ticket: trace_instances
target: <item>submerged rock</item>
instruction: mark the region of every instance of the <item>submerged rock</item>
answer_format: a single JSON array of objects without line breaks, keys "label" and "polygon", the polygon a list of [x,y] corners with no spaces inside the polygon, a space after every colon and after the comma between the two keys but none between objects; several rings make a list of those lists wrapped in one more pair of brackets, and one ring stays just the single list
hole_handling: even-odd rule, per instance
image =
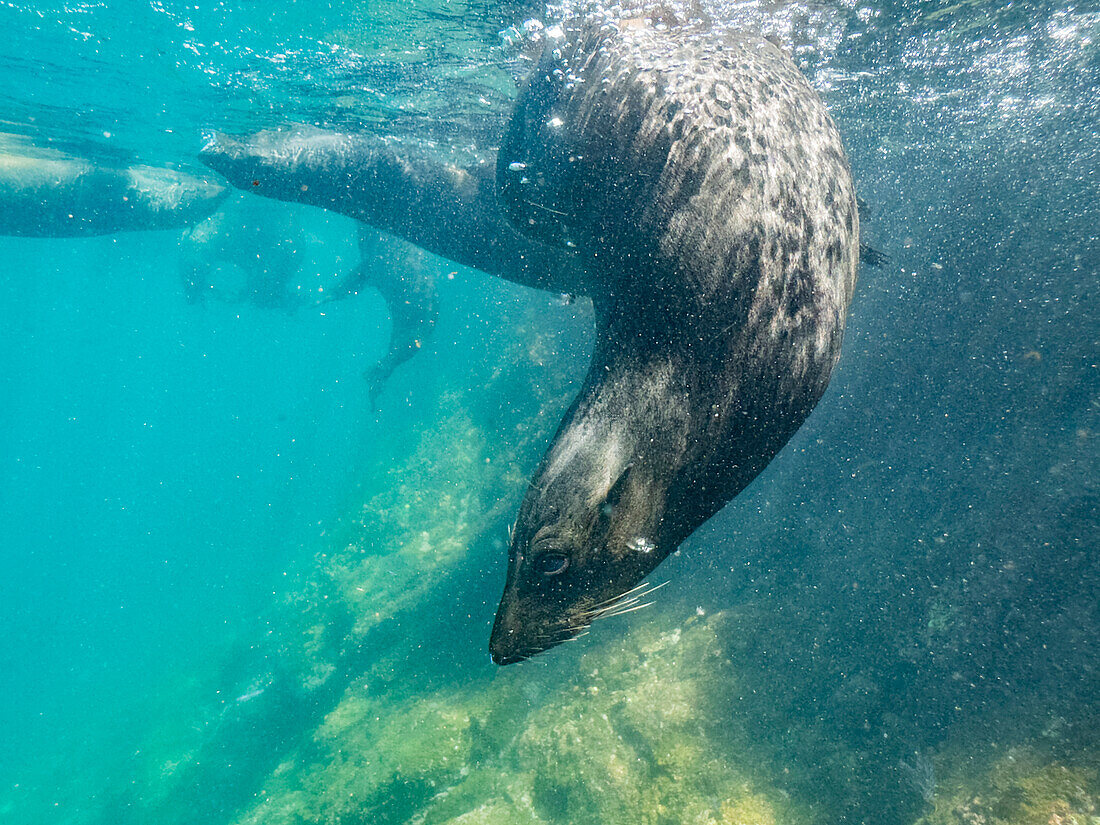
[{"label": "submerged rock", "polygon": [[721,643],[722,614],[662,633],[647,624],[633,629],[625,643],[594,648],[558,670],[501,672],[492,679],[461,689],[448,688],[398,699],[371,695],[370,676],[352,686],[307,742],[272,774],[251,811],[238,820],[239,825],[321,822],[417,823],[421,825],[518,825],[536,823],[663,825],[671,822],[704,825],[765,825],[811,821],[808,812],[754,774],[758,754],[729,735],[730,719],[721,717],[727,692],[737,681]]},{"label": "submerged rock", "polygon": [[1095,755],[1078,754],[1067,760],[1057,758],[1048,750],[1030,744],[991,751],[959,748],[949,755],[952,769],[945,791],[937,801],[934,810],[920,820],[921,825],[1095,825],[1100,822],[1100,764]]}]

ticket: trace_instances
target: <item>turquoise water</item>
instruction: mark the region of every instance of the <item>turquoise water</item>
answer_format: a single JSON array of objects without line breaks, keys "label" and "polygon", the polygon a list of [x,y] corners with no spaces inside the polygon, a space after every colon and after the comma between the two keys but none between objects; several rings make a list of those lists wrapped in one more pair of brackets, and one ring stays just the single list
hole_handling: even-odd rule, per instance
[{"label": "turquoise water", "polygon": [[[389,250],[373,265],[422,272],[437,282],[441,314],[433,339],[393,375],[373,410],[361,375],[385,353],[389,314],[373,291],[324,305],[261,306],[240,292],[242,272],[213,262],[218,298],[189,302],[179,273],[190,240],[181,230],[82,238],[0,238],[5,334],[0,351],[0,823],[445,823],[1092,822],[1100,815],[1100,614],[1100,323],[1100,6],[1088,3],[846,3],[809,6],[710,3],[708,9],[786,38],[841,127],[866,212],[866,240],[890,256],[886,267],[862,270],[840,367],[815,414],[765,473],[659,569],[659,603],[521,667],[494,669],[484,651],[505,568],[505,537],[527,480],[585,372],[592,310],[415,252]],[[113,166],[135,162],[192,167],[210,129],[240,133],[291,122],[410,135],[461,149],[493,143],[523,68],[522,23],[543,13],[516,3],[14,3],[0,5],[0,129]],[[360,261],[351,220],[235,193],[223,208],[262,238],[297,250],[288,286],[298,294],[331,285]]]}]

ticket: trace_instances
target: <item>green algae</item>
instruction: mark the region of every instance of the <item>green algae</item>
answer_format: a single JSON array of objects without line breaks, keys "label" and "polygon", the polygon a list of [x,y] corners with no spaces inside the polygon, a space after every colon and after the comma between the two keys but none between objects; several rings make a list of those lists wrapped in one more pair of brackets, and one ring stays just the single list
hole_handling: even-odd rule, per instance
[{"label": "green algae", "polygon": [[516,745],[518,763],[533,770],[537,778],[532,790],[541,809],[554,821],[663,823],[667,821],[704,822],[719,815],[722,804],[742,798],[754,781],[742,766],[748,759],[725,735],[721,697],[738,681],[723,654],[720,636],[725,618],[719,615],[679,628],[661,630],[659,624],[640,624],[626,639],[606,643],[581,655],[576,670],[585,676],[583,682],[563,686],[530,715]]},{"label": "green algae", "polygon": [[357,530],[363,537],[345,546],[331,561],[322,558],[319,566],[332,579],[339,596],[356,618],[351,635],[361,638],[374,624],[419,603],[441,575],[461,560],[486,519],[492,520],[486,491],[499,488],[502,463],[492,464],[485,435],[460,408],[423,435],[406,461],[386,474],[379,490],[363,503]]},{"label": "green algae", "polygon": [[471,719],[460,703],[436,699],[410,701],[398,705],[350,693],[337,705],[297,754],[280,764],[261,791],[262,800],[240,823],[348,822],[404,823],[422,802],[455,783],[469,759],[471,747]]},{"label": "green algae", "polygon": [[1095,825],[1100,822],[1100,758],[1095,754],[1065,760],[1057,758],[1050,750],[1030,743],[1008,748],[968,748],[956,746],[944,761],[948,769],[942,791],[937,797],[933,811],[921,820],[922,825]]}]

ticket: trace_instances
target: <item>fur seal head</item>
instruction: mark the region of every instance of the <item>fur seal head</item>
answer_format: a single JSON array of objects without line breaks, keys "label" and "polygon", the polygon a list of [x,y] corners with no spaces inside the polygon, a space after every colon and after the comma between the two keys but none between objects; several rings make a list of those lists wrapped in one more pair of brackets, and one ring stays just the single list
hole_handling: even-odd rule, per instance
[{"label": "fur seal head", "polygon": [[581,634],[595,619],[638,608],[650,588],[638,585],[668,553],[645,534],[657,535],[636,523],[651,519],[657,511],[649,504],[660,491],[637,482],[629,465],[597,501],[578,500],[581,487],[570,489],[568,484],[556,484],[553,494],[528,497],[512,534],[508,584],[497,615],[490,646],[494,661],[501,665],[520,661]]},{"label": "fur seal head", "polygon": [[564,24],[561,37],[551,41],[518,100],[498,157],[497,181],[500,206],[518,231],[543,243],[571,250],[588,262],[584,287],[596,310],[597,341],[588,377],[529,486],[511,538],[508,577],[489,643],[497,664],[519,662],[583,632],[596,619],[640,607],[647,592],[642,580],[691,533],[754,479],[796,431],[823,393],[837,357],[858,263],[858,220],[854,188],[839,135],[816,93],[787,56],[765,39],[694,25],[684,27],[603,19]]}]

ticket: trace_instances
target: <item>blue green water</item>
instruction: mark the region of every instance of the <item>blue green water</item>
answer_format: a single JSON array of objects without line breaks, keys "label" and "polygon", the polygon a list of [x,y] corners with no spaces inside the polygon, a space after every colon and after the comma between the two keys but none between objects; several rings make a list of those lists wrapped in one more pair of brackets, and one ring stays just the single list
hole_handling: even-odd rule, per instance
[{"label": "blue green water", "polygon": [[[285,313],[241,299],[188,303],[179,276],[182,232],[136,232],[86,239],[1,238],[0,360],[0,823],[490,823],[1097,822],[1100,786],[1100,6],[1092,2],[972,3],[709,4],[708,8],[786,37],[841,128],[866,213],[866,240],[890,256],[883,269],[863,268],[838,372],[813,417],[761,477],[662,566],[659,603],[524,666],[496,670],[485,649],[504,569],[504,537],[528,478],[586,370],[591,310],[414,252],[382,260],[436,277],[442,313],[434,338],[392,377],[374,410],[361,376],[385,351],[389,316],[375,294]],[[543,9],[480,2],[13,2],[0,5],[0,128],[112,165],[134,161],[193,165],[209,129],[241,133],[289,122],[410,134],[460,148],[493,142],[523,66],[519,31]],[[348,219],[234,194],[227,207],[299,249],[293,283],[315,288],[358,264],[354,226]]]}]

